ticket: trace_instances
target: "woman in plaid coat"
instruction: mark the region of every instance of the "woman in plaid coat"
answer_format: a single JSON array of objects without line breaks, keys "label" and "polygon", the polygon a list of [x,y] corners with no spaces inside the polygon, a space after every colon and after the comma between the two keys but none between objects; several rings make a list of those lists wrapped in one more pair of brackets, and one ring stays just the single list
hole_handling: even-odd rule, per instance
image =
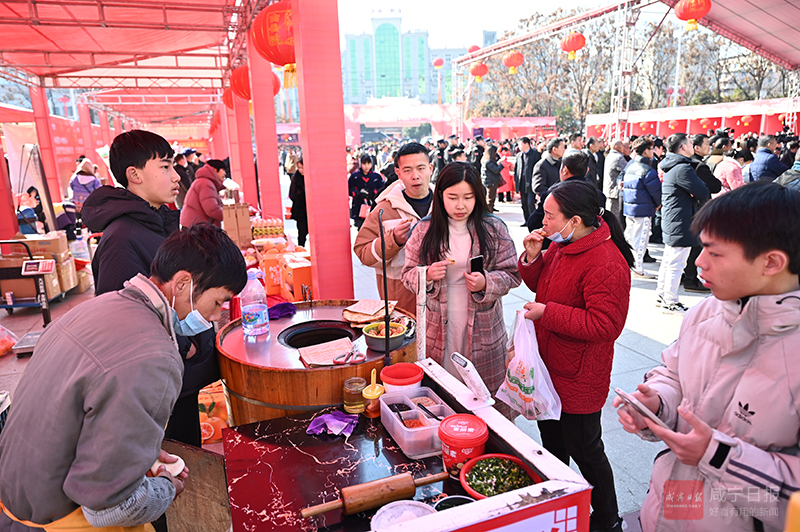
[{"label": "woman in plaid coat", "polygon": [[[427,355],[457,376],[449,355],[455,350],[470,359],[492,393],[497,391],[504,379],[507,335],[501,298],[522,282],[517,268],[514,244],[503,221],[488,212],[484,191],[475,169],[467,163],[454,162],[446,166],[440,173],[435,190],[431,215],[421,220],[413,229],[405,248],[406,258],[402,279],[408,289],[416,294],[418,284],[417,265],[427,265],[427,309],[426,332]],[[484,256],[484,272],[469,272],[469,259],[478,255]]]}]

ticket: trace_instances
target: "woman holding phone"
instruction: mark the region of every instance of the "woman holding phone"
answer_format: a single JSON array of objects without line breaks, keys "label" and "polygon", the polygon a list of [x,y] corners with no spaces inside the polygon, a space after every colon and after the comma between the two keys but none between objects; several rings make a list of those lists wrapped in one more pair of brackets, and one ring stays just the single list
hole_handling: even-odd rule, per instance
[{"label": "woman holding phone", "polygon": [[[417,265],[427,265],[426,287],[427,291],[426,336],[427,354],[453,374],[458,375],[449,357],[455,351],[471,360],[490,391],[495,393],[504,380],[506,335],[501,298],[520,283],[514,245],[504,222],[487,211],[485,194],[475,168],[468,163],[454,162],[445,166],[439,175],[434,194],[431,215],[419,221],[413,229],[405,248],[406,258],[402,276],[403,282],[408,289],[417,294],[418,282]],[[470,272],[470,259],[483,255],[483,272]]]},{"label": "woman holding phone", "polygon": [[[633,256],[617,217],[601,207],[596,188],[589,182],[571,179],[553,186],[544,203],[543,228],[532,232],[523,239],[525,250],[519,260],[519,270],[526,285],[536,293],[536,300],[526,304],[526,318],[535,321],[539,351],[562,403],[561,420],[538,421],[543,447],[567,464],[574,459],[585,479],[594,486],[591,499],[593,509],[590,530],[607,531],[622,530],[619,516],[612,469],[604,451],[601,426],[601,411],[608,397],[615,342],[623,330],[628,312]],[[545,237],[553,242],[544,254],[540,251]]]}]

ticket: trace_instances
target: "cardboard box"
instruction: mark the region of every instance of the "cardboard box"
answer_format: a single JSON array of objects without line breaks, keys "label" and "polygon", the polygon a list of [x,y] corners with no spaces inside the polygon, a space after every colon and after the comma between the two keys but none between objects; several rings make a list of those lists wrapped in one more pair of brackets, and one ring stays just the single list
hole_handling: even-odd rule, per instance
[{"label": "cardboard box", "polygon": [[248,204],[244,203],[237,203],[235,204],[223,205],[223,228],[231,239],[241,248],[247,248],[251,246],[252,232]]},{"label": "cardboard box", "polygon": [[283,283],[283,266],[288,261],[292,261],[296,259],[306,259],[310,260],[310,253],[306,251],[302,252],[283,252],[275,254],[265,254],[261,262],[260,268],[265,274],[265,290],[268,295],[274,295],[281,294],[281,290]]},{"label": "cardboard box", "polygon": [[75,288],[78,284],[77,272],[75,262],[73,258],[69,258],[68,260],[62,263],[56,263],[56,272],[58,277],[62,293]]},{"label": "cardboard box", "polygon": [[[69,251],[66,233],[63,231],[51,232],[45,235],[26,235],[25,242],[30,249],[32,254],[37,255],[50,254],[62,256],[62,254]],[[27,255],[27,251],[24,245],[20,244],[11,244],[11,254]]]},{"label": "cardboard box", "polygon": [[284,257],[282,261],[282,281],[281,294],[287,301],[292,302],[302,301],[302,285],[312,287],[311,263],[308,259],[296,257]]},{"label": "cardboard box", "polygon": [[80,294],[85,292],[91,288],[93,284],[93,277],[90,271],[84,269],[77,271],[77,279],[78,283],[76,289],[76,293]]},{"label": "cardboard box", "polygon": [[[9,279],[0,280],[0,293],[13,292],[15,300],[26,299],[33,300],[36,296],[36,280],[33,276],[29,278]],[[46,292],[48,300],[53,298],[61,293],[60,285],[57,273],[55,272],[44,276]],[[4,256],[0,258],[0,268],[14,268],[21,272],[23,262],[30,259],[26,256]],[[34,256],[35,259],[43,259],[47,257],[40,256]]]}]

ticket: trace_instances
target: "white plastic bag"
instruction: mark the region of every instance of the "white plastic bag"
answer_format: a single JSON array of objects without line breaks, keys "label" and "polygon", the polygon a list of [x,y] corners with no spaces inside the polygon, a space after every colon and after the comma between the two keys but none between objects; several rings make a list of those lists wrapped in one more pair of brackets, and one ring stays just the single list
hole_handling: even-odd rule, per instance
[{"label": "white plastic bag", "polygon": [[496,398],[507,404],[530,420],[560,420],[562,404],[540,355],[533,321],[524,318],[525,311],[518,311],[515,321],[515,328],[513,344],[514,355],[507,367],[505,380],[496,394]]}]

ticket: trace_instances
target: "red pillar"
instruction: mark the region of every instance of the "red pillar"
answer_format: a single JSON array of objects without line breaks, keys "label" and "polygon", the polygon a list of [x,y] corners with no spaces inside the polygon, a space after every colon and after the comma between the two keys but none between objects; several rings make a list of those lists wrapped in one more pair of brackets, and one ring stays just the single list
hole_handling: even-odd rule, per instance
[{"label": "red pillar", "polygon": [[249,102],[234,95],[234,111],[236,118],[236,125],[239,156],[239,171],[241,175],[241,182],[244,195],[244,201],[253,206],[258,207],[258,198],[252,142],[252,138],[249,108]]},{"label": "red pillar", "polygon": [[349,211],[346,185],[344,117],[337,1],[327,0],[292,0],[297,77],[309,223],[309,231],[312,236],[312,276],[315,299],[351,299],[354,295]]},{"label": "red pillar", "polygon": [[[238,132],[236,122],[236,116],[234,111],[225,107],[223,115],[223,125],[227,133],[228,145],[230,161],[231,177],[235,182],[242,186],[240,155],[238,143]],[[234,101],[237,97],[234,94]]]},{"label": "red pillar", "polygon": [[[14,207],[12,188],[9,175],[5,164],[0,164],[0,205],[7,205],[7,208],[0,208],[0,240],[8,240],[13,238],[19,230],[17,218]],[[2,144],[0,144],[0,163],[4,158]]]},{"label": "red pillar", "polygon": [[274,98],[272,94],[273,82],[271,64],[257,52],[248,32],[248,44],[247,48],[250,80],[250,92],[252,96],[253,112],[253,126],[256,145],[261,212],[272,215],[282,217],[283,210],[278,163],[277,141]]},{"label": "red pillar", "polygon": [[101,131],[103,142],[110,147],[112,140],[108,118],[108,115],[106,111],[99,111],[99,115]]},{"label": "red pillar", "polygon": [[51,198],[54,203],[61,202],[64,195],[56,161],[54,146],[52,135],[53,131],[47,102],[46,91],[45,87],[29,87],[40,153]]},{"label": "red pillar", "polygon": [[115,116],[113,117],[114,129],[114,137],[122,133],[122,122],[120,117],[119,116]]},{"label": "red pillar", "polygon": [[92,137],[92,127],[90,109],[87,103],[79,103],[78,105],[79,119],[81,131],[81,135],[83,142],[84,155],[94,162],[98,157],[95,151],[95,143]]}]

